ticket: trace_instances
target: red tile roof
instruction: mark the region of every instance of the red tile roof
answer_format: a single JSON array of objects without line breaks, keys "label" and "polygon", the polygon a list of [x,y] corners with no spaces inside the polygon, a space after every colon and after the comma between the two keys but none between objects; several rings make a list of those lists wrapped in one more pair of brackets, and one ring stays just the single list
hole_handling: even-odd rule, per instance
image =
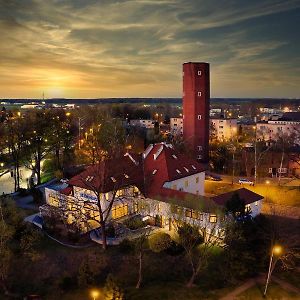
[{"label": "red tile roof", "polygon": [[105,193],[117,189],[131,185],[136,185],[143,193],[143,176],[141,160],[136,157],[135,158],[136,163],[132,161],[128,155],[112,160],[106,160],[94,165],[89,167],[84,171],[78,175],[69,180],[69,185],[74,186],[80,187],[91,190],[96,190],[100,192]]},{"label": "red tile roof", "polygon": [[227,201],[231,199],[234,194],[238,194],[240,198],[240,199],[244,200],[245,204],[249,204],[263,199],[264,197],[245,188],[242,188],[237,190],[226,193],[212,197],[211,199],[216,203],[219,205],[225,206]]},{"label": "red tile roof", "polygon": [[[182,178],[205,171],[204,166],[196,161],[182,154],[176,152],[172,147],[162,143],[160,144],[155,144],[151,150],[151,145],[146,149],[144,153],[148,153],[144,160],[145,187],[146,195],[150,197],[156,194],[159,194],[165,182],[171,181]],[[155,174],[153,174],[153,170],[157,170]]]}]

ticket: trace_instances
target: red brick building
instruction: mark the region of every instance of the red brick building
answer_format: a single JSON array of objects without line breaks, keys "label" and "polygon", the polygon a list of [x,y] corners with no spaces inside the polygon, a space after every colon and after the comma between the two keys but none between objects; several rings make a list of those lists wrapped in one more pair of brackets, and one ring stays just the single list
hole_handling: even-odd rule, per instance
[{"label": "red brick building", "polygon": [[192,153],[193,157],[199,161],[204,162],[208,162],[209,158],[209,111],[210,89],[210,85],[209,64],[201,62],[189,62],[183,64],[183,135],[185,143]]}]

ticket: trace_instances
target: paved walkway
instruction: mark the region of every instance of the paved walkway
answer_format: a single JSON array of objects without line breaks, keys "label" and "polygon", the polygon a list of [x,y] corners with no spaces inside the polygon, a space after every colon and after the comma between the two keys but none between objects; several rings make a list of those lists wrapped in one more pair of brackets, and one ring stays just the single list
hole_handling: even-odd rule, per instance
[{"label": "paved walkway", "polygon": [[[259,275],[258,277],[249,279],[244,283],[225,296],[219,299],[222,300],[234,300],[239,295],[250,288],[258,284],[263,285],[261,284],[265,284],[265,275]],[[271,276],[271,282],[273,281],[274,282],[281,286],[284,290],[300,295],[300,289],[285,281],[280,279],[275,276]]]}]

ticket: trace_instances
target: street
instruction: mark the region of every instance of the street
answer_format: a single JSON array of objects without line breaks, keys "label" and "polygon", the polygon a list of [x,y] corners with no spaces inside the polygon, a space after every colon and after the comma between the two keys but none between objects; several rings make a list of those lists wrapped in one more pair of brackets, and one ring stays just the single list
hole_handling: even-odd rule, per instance
[{"label": "street", "polygon": [[[4,194],[6,194],[14,192],[14,178],[12,177],[10,172],[7,172],[0,177],[0,194],[6,193]],[[27,188],[27,180],[31,175],[32,173],[33,172],[25,167],[21,167],[20,170],[20,187],[23,188]]]}]

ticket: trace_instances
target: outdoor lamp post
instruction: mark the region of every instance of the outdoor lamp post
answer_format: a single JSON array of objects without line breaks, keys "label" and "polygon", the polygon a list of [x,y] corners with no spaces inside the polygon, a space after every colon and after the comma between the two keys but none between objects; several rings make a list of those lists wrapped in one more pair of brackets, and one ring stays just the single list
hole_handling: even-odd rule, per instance
[{"label": "outdoor lamp post", "polygon": [[270,259],[268,272],[267,279],[263,296],[265,297],[267,292],[268,285],[270,280],[271,274],[275,266],[276,260],[273,264],[273,259],[274,255],[278,257],[279,256],[280,256],[283,250],[281,246],[280,245],[276,245],[272,247],[272,249]]}]

